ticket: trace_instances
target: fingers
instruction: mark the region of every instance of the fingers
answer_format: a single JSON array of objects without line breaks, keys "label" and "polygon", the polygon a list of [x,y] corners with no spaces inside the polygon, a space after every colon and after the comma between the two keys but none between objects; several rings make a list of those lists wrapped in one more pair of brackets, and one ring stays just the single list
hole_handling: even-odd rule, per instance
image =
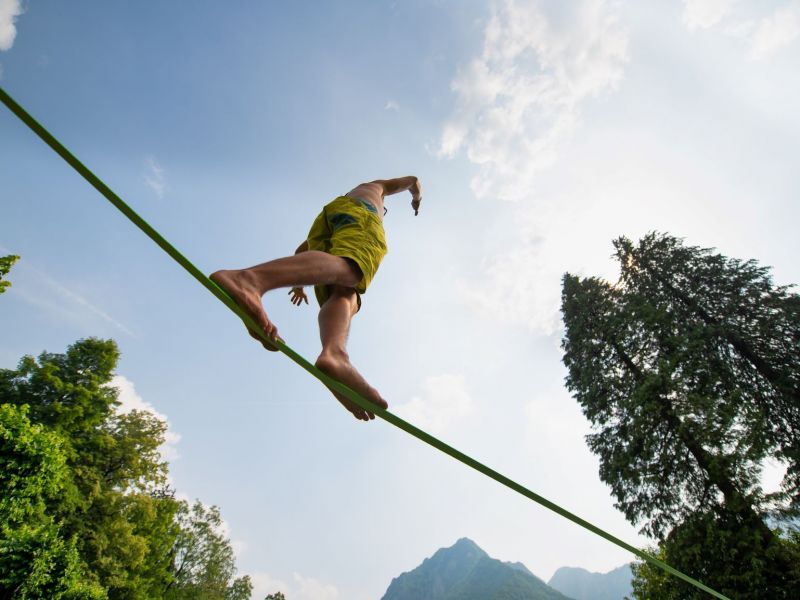
[{"label": "fingers", "polygon": [[289,294],[293,296],[290,300],[294,306],[300,306],[304,300],[307,305],[308,303],[308,297],[302,289],[294,288],[289,291]]}]

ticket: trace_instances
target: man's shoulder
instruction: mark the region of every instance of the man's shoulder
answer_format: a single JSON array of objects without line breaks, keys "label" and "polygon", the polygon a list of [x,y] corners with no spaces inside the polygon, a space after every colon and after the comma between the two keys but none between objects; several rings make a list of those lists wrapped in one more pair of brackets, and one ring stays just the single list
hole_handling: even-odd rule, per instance
[{"label": "man's shoulder", "polygon": [[361,183],[350,191],[348,194],[353,196],[372,200],[376,199],[376,196],[380,198],[385,194],[384,180],[376,180],[369,182]]}]

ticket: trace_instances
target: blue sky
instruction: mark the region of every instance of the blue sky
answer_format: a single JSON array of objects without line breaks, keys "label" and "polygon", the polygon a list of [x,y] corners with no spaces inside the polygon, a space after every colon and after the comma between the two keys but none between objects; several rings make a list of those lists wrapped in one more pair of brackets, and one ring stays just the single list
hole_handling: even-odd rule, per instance
[{"label": "blue sky", "polygon": [[[0,1],[0,84],[203,271],[249,265],[293,252],[323,204],[362,181],[415,173],[424,184],[423,208],[415,219],[405,196],[389,199],[386,226],[390,251],[352,326],[351,357],[397,413],[630,543],[646,543],[616,510],[582,438],[590,428],[563,386],[558,305],[560,277],[566,271],[615,279],[611,240],[619,234],[634,238],[654,229],[686,237],[687,242],[772,265],[777,283],[800,282],[798,208],[800,2],[727,0],[524,2],[425,1],[308,3],[210,2],[69,3]],[[4,297],[0,367],[13,367],[21,355],[61,350],[81,336],[114,337],[122,349],[118,383],[127,406],[146,405],[169,421],[172,482],[181,494],[221,506],[242,572],[252,575],[258,598],[281,587],[292,600],[370,599],[380,597],[393,577],[465,535],[498,558],[523,562],[543,579],[567,564],[605,572],[631,559],[627,554],[438,454],[382,422],[357,423],[319,384],[283,357],[261,351],[227,310],[185,274],[7,111],[0,109],[0,251],[22,255]],[[266,307],[290,345],[312,359],[318,350],[315,306],[297,309],[278,291],[265,297]],[[768,486],[782,467],[767,465]]]}]

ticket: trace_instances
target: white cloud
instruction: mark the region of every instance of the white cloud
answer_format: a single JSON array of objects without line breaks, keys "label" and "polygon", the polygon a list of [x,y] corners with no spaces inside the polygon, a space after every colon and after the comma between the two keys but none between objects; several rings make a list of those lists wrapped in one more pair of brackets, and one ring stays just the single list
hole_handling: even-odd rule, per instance
[{"label": "white cloud", "polygon": [[730,12],[733,4],[733,0],[684,0],[683,22],[689,30],[698,29],[706,29],[714,26],[721,22]]},{"label": "white cloud", "polygon": [[[754,18],[743,10],[736,10],[738,4],[733,0],[684,0],[683,22],[689,30],[700,29],[710,29],[720,25],[724,34],[740,40],[749,46],[748,57],[752,60],[762,60],[770,57],[800,37],[800,0],[791,0],[773,9],[771,14]],[[753,3],[748,6],[749,11],[764,14],[763,3]]]},{"label": "white cloud", "polygon": [[618,152],[602,137],[582,141],[582,151],[542,176],[541,189],[532,202],[508,205],[484,231],[481,242],[484,257],[474,270],[460,280],[458,297],[482,319],[492,326],[496,324],[526,328],[535,335],[553,336],[561,330],[560,306],[562,277],[565,272],[603,277],[613,281],[619,276],[618,265],[611,257],[611,240],[622,233],[632,237],[656,227],[668,229],[676,223],[685,224],[688,211],[714,213],[716,205],[704,202],[704,194],[690,174],[675,178],[676,166],[665,167],[668,155],[659,149],[657,138],[636,136],[635,152]]},{"label": "white cloud", "polygon": [[318,580],[311,577],[304,577],[297,573],[293,573],[293,577],[295,586],[291,593],[286,595],[294,600],[336,600],[341,597],[336,587],[331,584],[326,584]]},{"label": "white cloud", "polygon": [[468,416],[474,412],[474,402],[470,395],[463,375],[443,374],[443,375],[426,377],[422,385],[423,391],[421,396],[415,396],[407,403],[396,407],[395,413],[419,427],[432,433],[441,434],[456,420]]},{"label": "white cloud", "polygon": [[0,0],[0,51],[7,51],[12,47],[17,33],[15,23],[17,17],[23,13],[20,0]]},{"label": "white cloud", "polygon": [[482,53],[459,71],[450,86],[457,96],[457,106],[454,114],[443,126],[438,155],[450,158],[463,149],[471,163],[479,166],[479,171],[472,181],[472,188],[476,195],[518,200],[530,194],[536,175],[554,163],[562,145],[579,124],[583,105],[586,100],[616,88],[622,79],[627,58],[628,36],[618,24],[614,4],[605,0],[585,0],[576,7],[559,8],[571,12],[565,26],[555,26],[537,1],[524,4],[510,0],[495,6],[492,17],[485,29]]},{"label": "white cloud", "polygon": [[280,591],[284,593],[287,599],[294,600],[337,600],[341,597],[339,591],[334,585],[324,583],[312,577],[305,577],[297,573],[293,573],[292,584],[262,572],[249,574],[253,585],[252,598],[260,600],[267,595]]},{"label": "white cloud", "polygon": [[174,460],[179,457],[177,446],[181,438],[181,435],[172,430],[167,417],[155,409],[152,404],[148,403],[137,393],[133,382],[122,375],[116,375],[111,380],[110,385],[117,388],[119,391],[118,399],[121,405],[117,409],[120,414],[126,414],[134,410],[145,411],[152,413],[159,419],[167,423],[167,429],[165,433],[165,441],[159,449],[162,457],[168,461]]},{"label": "white cloud", "polygon": [[250,573],[251,581],[253,585],[252,599],[262,600],[268,594],[273,594],[279,591],[285,594],[288,598],[292,598],[288,593],[289,587],[287,583],[266,573],[260,572]]},{"label": "white cloud", "polygon": [[544,207],[540,207],[538,211],[520,210],[514,212],[509,229],[498,235],[505,238],[505,242],[492,247],[502,248],[482,261],[480,267],[483,277],[476,281],[459,281],[459,293],[466,304],[478,314],[487,316],[492,322],[510,325],[521,324],[539,334],[550,335],[558,331],[560,324],[560,280],[564,265],[558,261],[565,251],[563,237],[557,234],[555,221],[544,214]]},{"label": "white cloud", "polygon": [[397,102],[393,100],[388,100],[384,108],[386,110],[392,110],[396,112],[399,111],[399,106]]},{"label": "white cloud", "polygon": [[773,55],[779,50],[791,43],[800,36],[800,1],[795,1],[778,8],[770,15],[760,20],[752,36],[750,55],[752,59],[763,59]]},{"label": "white cloud", "polygon": [[163,168],[156,160],[153,156],[148,156],[145,160],[146,171],[144,175],[144,182],[155,194],[159,199],[163,199],[166,188],[165,177],[165,172]]},{"label": "white cloud", "polygon": [[[583,418],[574,400],[567,393],[552,398],[546,397],[536,399],[526,404],[524,411],[533,435],[540,446],[547,447],[559,446],[563,449],[574,449],[574,455],[583,457],[586,453],[583,441],[584,436],[592,431],[587,419]],[[580,441],[575,444],[562,444],[562,440]]]}]

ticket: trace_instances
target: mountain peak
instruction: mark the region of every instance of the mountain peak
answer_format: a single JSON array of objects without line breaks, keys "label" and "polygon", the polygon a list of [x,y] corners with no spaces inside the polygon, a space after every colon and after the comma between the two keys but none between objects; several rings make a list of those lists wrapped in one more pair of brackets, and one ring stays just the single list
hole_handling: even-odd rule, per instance
[{"label": "mountain peak", "polygon": [[504,563],[491,557],[469,538],[462,538],[450,547],[437,550],[431,557],[427,558],[416,568],[393,579],[382,600],[417,600],[421,598],[428,600],[480,600],[491,597],[500,600],[507,598],[524,598],[532,600],[570,600],[533,575],[520,563]]},{"label": "mountain peak", "polygon": [[482,554],[486,554],[475,542],[470,539],[466,537],[462,537],[456,541],[454,545],[449,548],[442,549],[445,550],[472,551],[476,551]]},{"label": "mountain peak", "polygon": [[617,600],[632,593],[632,574],[630,565],[624,565],[607,573],[598,573],[590,572],[582,568],[570,567],[563,567],[557,570],[548,582],[548,585],[577,600]]}]

